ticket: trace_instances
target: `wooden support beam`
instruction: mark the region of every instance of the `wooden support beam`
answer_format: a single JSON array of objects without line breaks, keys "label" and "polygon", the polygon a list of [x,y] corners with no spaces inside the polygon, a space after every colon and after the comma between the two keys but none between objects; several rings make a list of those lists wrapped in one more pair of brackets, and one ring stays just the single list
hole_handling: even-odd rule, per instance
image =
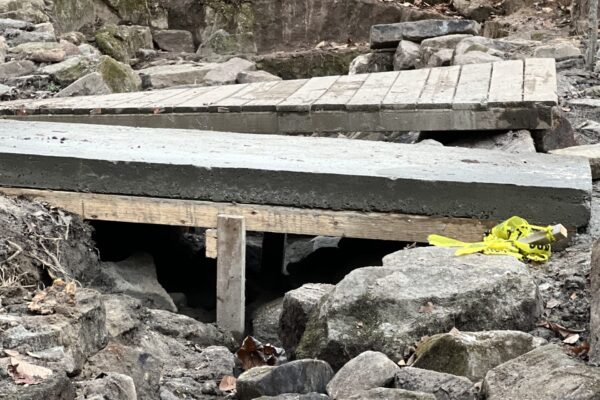
[{"label": "wooden support beam", "polygon": [[464,218],[446,218],[410,215],[394,213],[380,213],[349,211],[340,211],[259,205],[206,202],[200,201],[82,193],[16,188],[0,188],[0,192],[13,196],[22,196],[68,210],[79,215],[88,220],[96,220],[212,228],[217,228],[217,215],[223,214],[244,216],[246,223],[246,229],[250,231],[359,238],[426,243],[428,234],[438,234],[469,242],[480,241],[485,231],[496,225],[498,221],[486,221]]},{"label": "wooden support beam", "polygon": [[217,248],[217,229],[207,229],[205,232],[205,255],[207,258],[216,259],[218,255]]},{"label": "wooden support beam", "polygon": [[223,329],[231,332],[237,340],[242,338],[245,328],[245,272],[246,248],[245,223],[243,217],[235,216],[219,215],[217,225],[217,250],[218,254],[217,263],[217,325]]}]

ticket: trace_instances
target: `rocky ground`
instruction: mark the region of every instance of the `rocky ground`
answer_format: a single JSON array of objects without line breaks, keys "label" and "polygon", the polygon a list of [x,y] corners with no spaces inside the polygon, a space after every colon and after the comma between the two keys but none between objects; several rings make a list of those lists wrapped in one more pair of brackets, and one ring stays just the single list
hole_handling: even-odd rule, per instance
[{"label": "rocky ground", "polygon": [[[524,264],[509,256],[454,256],[451,251],[405,243],[384,243],[335,238],[289,237],[284,275],[274,276],[261,268],[261,234],[248,237],[248,333],[254,336],[241,342],[215,326],[215,262],[203,257],[204,232],[154,227],[83,223],[77,216],[40,204],[0,197],[0,399],[69,399],[120,400],[145,399],[438,399],[597,399],[600,392],[600,370],[594,357],[590,362],[590,283],[592,244],[600,235],[600,185],[594,183],[590,227],[577,233],[544,264]],[[0,0],[0,99],[101,94],[194,85],[214,85],[348,73],[361,73],[464,64],[530,57],[551,57],[557,60],[560,104],[554,111],[559,124],[553,130],[483,133],[414,132],[334,134],[356,139],[400,141],[422,145],[471,147],[512,152],[545,152],[570,145],[600,143],[600,76],[583,68],[585,42],[569,19],[569,1],[385,1],[373,0],[338,2],[284,1],[279,9],[272,1],[208,2],[200,7],[195,2],[146,1],[142,7],[113,0],[83,1],[70,8],[63,1]],[[402,41],[368,41],[371,24],[421,20]],[[450,33],[439,18],[461,20]],[[297,24],[293,15],[305,15],[304,24]]]}]

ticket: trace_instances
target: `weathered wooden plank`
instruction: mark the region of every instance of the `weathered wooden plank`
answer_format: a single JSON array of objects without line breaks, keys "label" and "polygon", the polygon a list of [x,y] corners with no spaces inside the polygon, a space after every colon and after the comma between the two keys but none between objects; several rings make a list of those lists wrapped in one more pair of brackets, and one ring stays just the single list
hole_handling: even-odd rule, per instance
[{"label": "weathered wooden plank", "polygon": [[492,66],[491,62],[486,64],[479,64],[463,65],[461,74],[453,101],[452,109],[482,109],[486,108],[490,84]]},{"label": "weathered wooden plank", "polygon": [[488,98],[488,106],[493,107],[509,107],[515,104],[522,102],[523,98],[523,87],[524,65],[522,60],[513,60],[493,63],[492,70],[492,74]]},{"label": "weathered wooden plank", "polygon": [[219,215],[217,225],[217,300],[216,305],[217,325],[221,328],[232,333],[237,340],[242,340],[245,329],[245,294],[246,242],[245,225],[244,218],[237,216]]},{"label": "weathered wooden plank", "polygon": [[217,228],[217,215],[222,214],[238,215],[244,217],[248,231],[363,238],[394,241],[427,242],[427,235],[436,233],[466,241],[479,241],[486,230],[493,226],[496,222],[461,218],[440,218],[392,213],[359,212],[258,205],[223,203],[144,197],[53,191],[1,187],[0,192],[10,196],[23,196],[36,201],[45,202],[80,215],[85,219],[92,220],[212,228]]},{"label": "weathered wooden plank", "polygon": [[554,58],[537,58],[535,59],[529,59],[525,60],[524,84],[523,99],[526,103],[536,103],[553,106],[558,104],[556,68]]},{"label": "weathered wooden plank", "polygon": [[345,105],[356,93],[368,76],[368,74],[360,74],[356,75],[350,75],[340,76],[332,86],[317,100],[312,105],[311,110],[316,111],[322,111],[345,110]]},{"label": "weathered wooden plank", "polygon": [[279,82],[260,94],[254,99],[242,105],[242,111],[276,111],[278,104],[285,100],[291,95],[295,93],[300,88],[305,85],[308,80],[297,80],[283,81]]},{"label": "weathered wooden plank", "polygon": [[262,98],[268,91],[280,82],[274,81],[269,81],[265,82],[261,82],[249,84],[241,90],[229,96],[218,101],[213,102],[209,107],[209,111],[214,112],[238,112],[242,111],[242,106],[254,100]]},{"label": "weathered wooden plank", "polygon": [[432,69],[421,69],[419,70],[402,71],[382,102],[382,109],[396,110],[407,109],[414,109],[416,106]]},{"label": "weathered wooden plank", "polygon": [[379,111],[382,102],[390,90],[400,73],[398,72],[382,72],[380,73],[371,73],[360,88],[351,99],[347,102],[346,107],[349,111],[355,110],[374,111]]},{"label": "weathered wooden plank", "polygon": [[310,111],[311,105],[321,97],[335,82],[340,77],[336,76],[327,76],[325,77],[319,77],[310,79],[299,89],[285,100],[279,103],[276,108],[280,112],[306,112]]},{"label": "weathered wooden plank", "polygon": [[431,72],[419,99],[417,107],[422,109],[437,108],[452,108],[452,102],[460,75],[461,66],[450,66],[452,67],[435,68],[431,69]]},{"label": "weathered wooden plank", "polygon": [[239,92],[245,89],[249,85],[245,84],[239,85],[215,86],[213,89],[195,96],[173,107],[175,112],[201,112],[208,111],[211,105]]}]

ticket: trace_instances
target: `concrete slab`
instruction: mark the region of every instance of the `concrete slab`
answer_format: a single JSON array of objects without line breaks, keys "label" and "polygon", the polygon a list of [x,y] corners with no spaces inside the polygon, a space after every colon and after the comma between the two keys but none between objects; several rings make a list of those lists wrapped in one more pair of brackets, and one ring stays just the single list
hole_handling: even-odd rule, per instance
[{"label": "concrete slab", "polygon": [[503,152],[331,139],[193,131],[28,122],[0,121],[0,186],[184,199],[344,210],[372,211],[499,220],[517,214],[538,224],[561,223],[574,226],[585,226],[590,218],[591,174],[585,159],[542,154],[508,154]]},{"label": "concrete slab", "polygon": [[590,164],[593,179],[600,179],[600,144],[596,144],[594,145],[587,145],[577,146],[554,150],[549,151],[551,154],[555,154],[567,156],[571,156],[582,157],[588,160]]}]

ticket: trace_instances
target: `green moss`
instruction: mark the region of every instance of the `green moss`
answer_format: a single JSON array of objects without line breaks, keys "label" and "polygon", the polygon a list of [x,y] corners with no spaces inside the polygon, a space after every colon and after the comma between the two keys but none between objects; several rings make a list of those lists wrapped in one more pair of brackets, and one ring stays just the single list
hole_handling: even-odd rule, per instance
[{"label": "green moss", "polygon": [[140,80],[132,69],[127,65],[122,64],[111,58],[105,56],[102,57],[98,66],[98,71],[102,76],[107,85],[115,93],[136,91],[140,90]]},{"label": "green moss", "polygon": [[98,31],[95,36],[97,46],[102,53],[122,62],[129,62],[129,57],[125,43],[117,37],[118,33],[118,29],[116,25],[110,24]]},{"label": "green moss", "polygon": [[416,360],[414,366],[416,367],[462,376],[469,376],[468,361],[468,354],[459,340],[448,334],[440,334],[433,336],[418,346],[416,353]]}]

